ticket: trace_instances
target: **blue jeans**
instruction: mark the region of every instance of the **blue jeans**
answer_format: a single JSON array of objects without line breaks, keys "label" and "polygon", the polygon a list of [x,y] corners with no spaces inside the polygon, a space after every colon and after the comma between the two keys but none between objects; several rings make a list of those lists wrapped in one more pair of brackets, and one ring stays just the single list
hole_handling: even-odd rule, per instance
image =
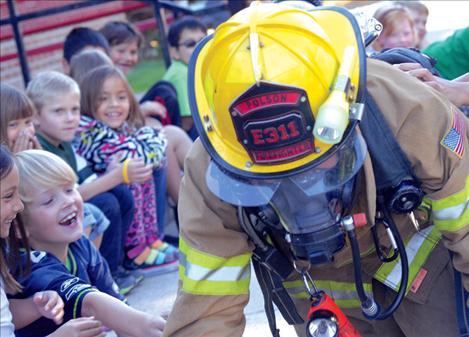
[{"label": "blue jeans", "polygon": [[165,226],[166,201],[167,177],[167,166],[157,169],[153,170],[153,176],[154,180],[155,190],[157,209],[157,226],[159,238],[163,240],[165,231],[164,224]]},{"label": "blue jeans", "polygon": [[133,218],[134,208],[134,202],[132,194],[126,185],[118,185],[107,192],[101,193],[86,201],[101,209],[110,222],[108,229],[104,232],[103,239],[100,248],[100,252],[108,263],[112,274],[117,271],[118,266],[122,265],[124,257],[124,245],[126,233]]}]

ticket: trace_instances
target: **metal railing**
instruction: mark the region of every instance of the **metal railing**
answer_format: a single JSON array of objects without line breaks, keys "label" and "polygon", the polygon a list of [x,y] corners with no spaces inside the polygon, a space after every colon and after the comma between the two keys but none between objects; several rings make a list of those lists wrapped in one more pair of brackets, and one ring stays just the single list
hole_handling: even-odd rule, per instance
[{"label": "metal railing", "polygon": [[[157,26],[160,32],[160,44],[166,68],[170,65],[171,61],[169,53],[169,47],[166,39],[164,26],[160,10],[163,8],[172,11],[175,15],[182,14],[199,15],[212,13],[226,8],[225,4],[217,2],[208,2],[206,6],[196,10],[165,0],[134,0],[130,1],[114,0],[86,0],[61,6],[44,9],[24,14],[16,14],[15,0],[7,0],[9,17],[4,19],[0,19],[0,26],[11,25],[13,32],[6,32],[0,36],[0,41],[13,38],[18,52],[0,56],[0,61],[7,61],[15,58],[19,58],[20,66],[25,87],[30,80],[30,73],[27,56],[34,56],[62,48],[63,43],[56,43],[50,44],[29,50],[25,50],[23,39],[24,36],[91,20],[102,17],[130,11],[148,6],[152,6],[156,24],[152,25],[147,21],[141,23],[146,27]],[[21,33],[19,24],[25,21],[81,9],[99,5],[108,4],[113,2],[122,2],[122,7],[112,7],[104,10],[81,16],[75,19],[58,22],[49,22],[43,25],[36,27],[25,28]]]}]

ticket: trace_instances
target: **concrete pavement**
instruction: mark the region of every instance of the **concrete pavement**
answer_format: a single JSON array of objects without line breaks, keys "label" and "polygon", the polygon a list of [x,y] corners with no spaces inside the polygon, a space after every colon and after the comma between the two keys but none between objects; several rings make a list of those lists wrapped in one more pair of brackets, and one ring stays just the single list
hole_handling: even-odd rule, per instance
[{"label": "concrete pavement", "polygon": [[[178,274],[176,270],[165,274],[153,276],[148,276],[129,294],[128,299],[130,305],[135,308],[150,313],[157,313],[170,310],[176,297],[178,278]],[[264,306],[262,294],[252,269],[252,275],[250,287],[250,300],[245,309],[246,321],[246,328],[243,337],[267,337],[271,336],[267,320],[264,313]],[[282,317],[278,310],[276,314],[278,326],[281,332],[281,337],[296,337],[293,327],[289,326]],[[115,334],[111,333],[107,337],[115,336]]]}]

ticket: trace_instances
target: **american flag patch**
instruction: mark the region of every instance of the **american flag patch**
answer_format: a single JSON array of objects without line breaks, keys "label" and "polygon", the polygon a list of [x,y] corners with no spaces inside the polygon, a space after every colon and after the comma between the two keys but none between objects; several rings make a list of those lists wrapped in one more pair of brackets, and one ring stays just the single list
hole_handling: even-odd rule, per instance
[{"label": "american flag patch", "polygon": [[465,126],[464,121],[464,117],[456,111],[453,110],[453,118],[452,125],[444,137],[441,141],[442,145],[454,153],[460,158],[462,158],[464,151]]}]

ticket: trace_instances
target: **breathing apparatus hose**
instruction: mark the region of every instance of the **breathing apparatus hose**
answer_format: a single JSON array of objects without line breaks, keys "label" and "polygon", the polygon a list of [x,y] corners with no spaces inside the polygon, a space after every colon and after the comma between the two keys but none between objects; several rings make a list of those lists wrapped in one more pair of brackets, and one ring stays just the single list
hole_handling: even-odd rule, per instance
[{"label": "breathing apparatus hose", "polygon": [[361,260],[357,237],[354,228],[346,230],[350,241],[353,258],[356,290],[361,302],[362,312],[368,319],[375,320],[383,320],[391,316],[401,303],[405,296],[409,275],[408,259],[403,241],[395,224],[387,208],[383,206],[383,212],[388,221],[389,227],[395,239],[401,262],[401,282],[396,296],[393,301],[386,310],[382,311],[379,306],[373,298],[366,295],[363,285],[361,270]]}]

